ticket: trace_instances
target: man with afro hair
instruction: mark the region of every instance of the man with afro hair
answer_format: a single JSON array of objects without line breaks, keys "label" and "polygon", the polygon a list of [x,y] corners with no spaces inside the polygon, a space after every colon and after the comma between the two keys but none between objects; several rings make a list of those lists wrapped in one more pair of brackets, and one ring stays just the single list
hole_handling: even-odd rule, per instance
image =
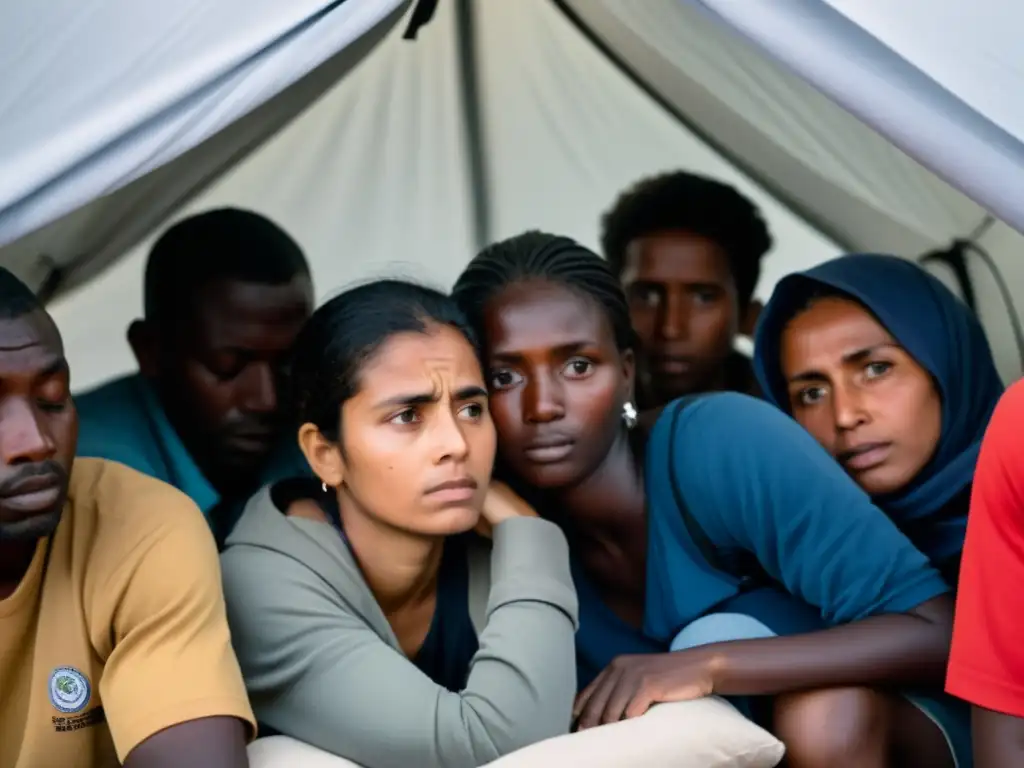
[{"label": "man with afro hair", "polygon": [[613,270],[619,275],[629,301],[632,321],[639,338],[642,356],[640,398],[644,408],[657,408],[680,396],[706,391],[731,390],[754,394],[758,393],[749,360],[733,348],[737,334],[751,335],[762,305],[752,297],[760,275],[761,260],[773,244],[768,228],[757,207],[732,187],[710,178],[678,170],[642,180],[623,193],[602,220],[602,249]]}]

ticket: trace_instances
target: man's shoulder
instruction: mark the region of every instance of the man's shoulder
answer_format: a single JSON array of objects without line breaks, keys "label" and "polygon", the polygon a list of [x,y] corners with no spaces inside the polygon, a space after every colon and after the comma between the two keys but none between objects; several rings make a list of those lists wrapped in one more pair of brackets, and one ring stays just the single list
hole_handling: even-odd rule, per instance
[{"label": "man's shoulder", "polygon": [[140,436],[149,434],[148,422],[140,377],[136,374],[114,380],[74,397],[75,406],[79,417],[79,455],[98,456],[122,459],[119,451],[127,451],[125,459],[131,455],[130,446],[140,441]]},{"label": "man's shoulder", "polygon": [[70,509],[77,529],[91,528],[93,545],[113,557],[128,557],[140,543],[169,537],[180,541],[195,537],[209,537],[209,530],[201,511],[189,497],[171,485],[118,462],[104,459],[79,457],[75,461],[69,488]]},{"label": "man's shoulder", "polygon": [[143,390],[144,385],[137,373],[110,382],[74,398],[79,417],[79,429],[77,455],[114,460],[159,478],[169,480],[171,476],[165,453],[161,448],[167,441],[167,435],[160,430],[160,417],[153,413]]},{"label": "man's shoulder", "polygon": [[96,386],[74,396],[76,407],[81,415],[90,417],[95,414],[110,411],[117,412],[139,401],[141,377],[138,372],[120,377]]},{"label": "man's shoulder", "polygon": [[[91,458],[77,458],[72,470],[67,504],[51,548],[51,565],[57,561],[80,598],[92,638],[105,638],[117,616],[126,617],[125,611],[157,611],[174,596],[175,590],[194,589],[196,579],[218,581],[216,544],[200,511],[189,498],[171,486],[114,461]],[[103,659],[113,649],[102,642],[97,649]]]}]

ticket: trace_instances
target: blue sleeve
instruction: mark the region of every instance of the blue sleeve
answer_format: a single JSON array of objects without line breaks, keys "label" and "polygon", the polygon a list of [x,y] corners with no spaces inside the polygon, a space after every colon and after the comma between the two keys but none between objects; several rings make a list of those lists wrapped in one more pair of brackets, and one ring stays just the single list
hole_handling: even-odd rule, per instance
[{"label": "blue sleeve", "polygon": [[717,546],[731,546],[752,552],[769,575],[784,585],[791,594],[820,609],[825,621],[835,625],[882,613],[904,612],[949,590],[939,573],[813,438],[787,415],[768,404],[745,395],[725,393],[704,397],[690,404],[681,414],[675,430],[675,473],[690,512]]}]

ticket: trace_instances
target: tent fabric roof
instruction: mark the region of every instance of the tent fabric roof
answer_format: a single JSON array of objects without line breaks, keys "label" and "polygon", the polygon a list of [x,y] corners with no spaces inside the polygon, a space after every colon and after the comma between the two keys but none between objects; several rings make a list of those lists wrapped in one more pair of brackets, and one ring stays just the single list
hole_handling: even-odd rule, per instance
[{"label": "tent fabric roof", "polygon": [[[38,23],[23,1],[0,8],[0,52],[19,38],[37,41],[18,50],[23,59],[36,49],[62,64],[14,67],[19,82],[0,85],[0,159],[21,158],[17,178],[0,183],[0,244],[0,261],[41,287],[52,263],[66,268],[52,309],[64,333],[78,387],[133,367],[123,330],[141,308],[141,272],[146,249],[167,221],[212,205],[233,204],[262,210],[294,234],[310,256],[320,296],[372,274],[408,274],[446,286],[479,243],[533,227],[559,230],[596,247],[599,215],[625,186],[646,174],[681,167],[717,176],[738,186],[762,207],[776,238],[759,291],[764,296],[780,276],[848,249],[884,250],[912,257],[973,233],[989,218],[985,210],[844,109],[764,51],[776,43],[762,39],[756,45],[722,21],[739,4],[709,0],[519,0],[513,3],[441,0],[432,22],[410,43],[394,25],[412,3],[389,0],[278,3],[251,2],[237,15],[238,0],[187,1],[179,11],[125,11],[129,0],[104,0],[122,13],[92,17],[82,8],[59,23],[102,30],[117,16],[121,49],[112,58],[102,36],[77,36],[70,52],[44,43],[62,36],[17,30]],[[975,270],[982,313],[1006,375],[1019,371],[1004,311],[985,270]],[[996,220],[981,239],[1013,283],[1024,277],[1020,234]],[[178,106],[206,105],[165,133],[147,131]],[[102,59],[103,90],[57,86],[90,81],[80,62]],[[104,151],[137,146],[121,166],[103,161]],[[70,12],[69,0],[43,0],[50,19]],[[204,35],[186,34],[201,16]],[[139,40],[134,59],[123,40]],[[64,101],[67,91],[93,96]],[[835,7],[871,4],[830,0]],[[3,120],[17,112],[16,131]]]},{"label": "tent fabric roof", "polygon": [[728,0],[699,0],[703,5],[837,102],[1008,222],[1024,229],[1024,106],[1012,95],[1024,85],[1024,50],[1014,42],[1014,33],[1024,21],[1024,6],[1002,0],[907,0],[884,4],[852,0],[778,0],[768,3],[738,3]]},{"label": "tent fabric roof", "polygon": [[6,73],[0,92],[0,221],[0,246],[56,221],[58,225],[4,252],[4,259],[37,286],[54,265],[80,267],[63,288],[70,288],[118,256],[196,189],[234,163],[291,119],[350,69],[397,20],[407,3],[400,0],[290,0],[286,3],[269,0],[189,0],[160,7],[126,0],[84,4],[71,0],[34,0],[30,3],[6,3],[0,10],[0,64]]},{"label": "tent fabric roof", "polygon": [[880,4],[858,0],[826,0],[830,6],[899,56],[974,112],[999,127],[1018,142],[1024,141],[1024,106],[1019,99],[1006,97],[1018,91],[1024,78],[1024,53],[1019,44],[1019,32],[1024,19],[1024,9],[1020,4],[1001,0],[972,0],[969,4],[958,0],[903,0],[899,3]]}]

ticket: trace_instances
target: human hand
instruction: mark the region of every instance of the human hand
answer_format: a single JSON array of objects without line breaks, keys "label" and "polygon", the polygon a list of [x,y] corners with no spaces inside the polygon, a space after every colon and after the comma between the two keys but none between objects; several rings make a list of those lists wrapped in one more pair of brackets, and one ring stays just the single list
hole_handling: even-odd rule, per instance
[{"label": "human hand", "polygon": [[485,499],[481,516],[475,529],[479,534],[490,537],[494,527],[503,521],[515,517],[537,517],[536,513],[531,506],[515,493],[505,484],[498,481],[492,481]]},{"label": "human hand", "polygon": [[653,704],[696,699],[711,695],[714,690],[715,659],[697,648],[689,650],[657,654],[618,656],[577,697],[573,713],[576,729],[581,730],[643,715]]}]

